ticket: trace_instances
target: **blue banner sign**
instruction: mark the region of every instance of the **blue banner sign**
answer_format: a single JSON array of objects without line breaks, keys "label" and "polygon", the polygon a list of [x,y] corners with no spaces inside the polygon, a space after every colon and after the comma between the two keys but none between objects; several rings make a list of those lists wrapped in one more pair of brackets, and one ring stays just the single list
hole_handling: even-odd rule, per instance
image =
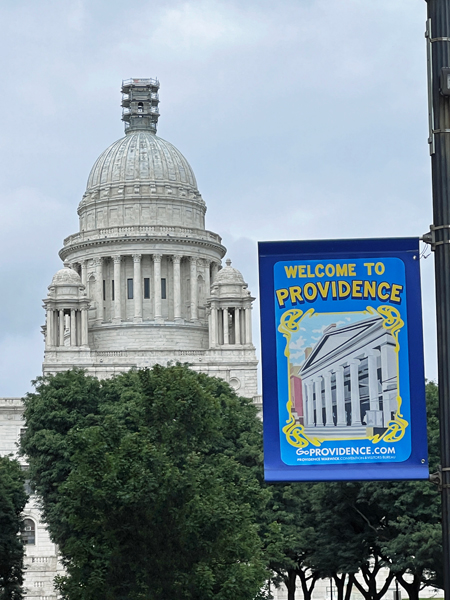
[{"label": "blue banner sign", "polygon": [[419,240],[415,238],[378,239],[259,243],[263,386],[265,473],[267,481],[371,480],[386,479],[428,479],[428,471],[419,260]]}]

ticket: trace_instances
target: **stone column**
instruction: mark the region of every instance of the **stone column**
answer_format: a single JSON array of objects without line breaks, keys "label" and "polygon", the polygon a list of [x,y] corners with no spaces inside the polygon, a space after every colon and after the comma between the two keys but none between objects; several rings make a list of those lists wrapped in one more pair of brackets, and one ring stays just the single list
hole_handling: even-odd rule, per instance
[{"label": "stone column", "polygon": [[64,311],[60,309],[59,312],[59,323],[58,321],[59,327],[59,346],[64,346],[64,332],[65,328]]},{"label": "stone column", "polygon": [[360,394],[359,391],[359,366],[360,362],[357,358],[350,361],[350,373],[351,395],[351,411],[352,415],[351,420],[351,426],[362,426],[361,419]]},{"label": "stone column", "polygon": [[71,309],[70,312],[70,346],[75,346],[77,345],[76,332],[76,313],[75,309]]},{"label": "stone column", "polygon": [[228,345],[229,343],[229,317],[228,308],[226,307],[222,309],[223,311],[223,341],[224,345]]},{"label": "stone column", "polygon": [[307,412],[308,422],[308,426],[314,426],[314,401],[313,382],[308,380],[307,385],[307,401],[308,407]]},{"label": "stone column", "polygon": [[80,310],[77,309],[75,312],[75,325],[76,333],[75,338],[76,336],[76,341],[75,345],[78,346],[76,347],[81,346],[81,314]]},{"label": "stone column", "polygon": [[87,306],[83,306],[81,310],[81,345],[83,346],[87,346],[88,344],[88,308]]},{"label": "stone column", "polygon": [[210,314],[210,346],[213,348],[217,347],[218,343],[218,334],[217,336],[218,329],[217,308],[213,305],[211,305]]},{"label": "stone column", "polygon": [[215,278],[219,269],[219,263],[215,262],[212,262],[211,265],[211,279],[210,284],[214,283]]},{"label": "stone column", "polygon": [[154,317],[155,321],[162,319],[161,296],[161,264],[162,254],[153,254],[154,272],[154,311]]},{"label": "stone column", "polygon": [[[391,408],[390,404],[391,400],[391,394],[397,396],[397,372],[396,357],[394,347],[387,344],[384,344],[381,348],[381,361],[382,383],[383,405],[383,422],[385,428],[391,419]],[[393,392],[388,390],[388,385],[392,390],[396,390]]]},{"label": "stone column", "polygon": [[252,344],[252,311],[251,306],[246,306],[244,310],[245,320],[245,343],[248,345]]},{"label": "stone column", "polygon": [[325,398],[326,420],[326,427],[334,427],[333,413],[332,394],[331,383],[332,373],[327,371],[324,375],[325,389]]},{"label": "stone column", "polygon": [[122,297],[121,290],[121,255],[113,255],[114,271],[114,316],[112,321],[117,324],[122,322],[121,313],[121,295]]},{"label": "stone column", "polygon": [[205,288],[206,298],[208,298],[211,294],[211,287],[210,266],[210,262],[207,260],[204,261],[205,269]]},{"label": "stone column", "polygon": [[322,400],[322,391],[321,387],[322,381],[322,377],[319,376],[312,381],[314,381],[314,385],[316,401],[316,426],[323,426]]},{"label": "stone column", "polygon": [[132,254],[134,269],[134,283],[133,281],[134,287],[133,291],[134,301],[134,322],[138,323],[142,322],[142,314],[143,292],[142,287],[141,264],[141,254]]},{"label": "stone column", "polygon": [[181,274],[180,270],[181,256],[179,255],[172,255],[173,268],[174,302],[174,321],[181,321]]},{"label": "stone column", "polygon": [[241,341],[240,320],[240,310],[237,306],[234,313],[235,315],[235,321],[234,319],[235,325],[235,344],[237,345],[241,345]]},{"label": "stone column", "polygon": [[49,309],[47,309],[46,330],[46,348],[55,345],[54,342],[54,333],[53,310]]},{"label": "stone column", "polygon": [[344,377],[344,368],[340,366],[336,368],[336,391],[337,413],[337,426],[347,426],[345,407],[345,400]]},{"label": "stone column", "polygon": [[103,257],[98,257],[94,259],[94,263],[96,275],[96,288],[95,297],[97,307],[96,322],[98,324],[103,322]]},{"label": "stone column", "polygon": [[82,261],[81,262],[81,278],[82,284],[86,286],[87,284],[87,265],[88,261],[86,260]]},{"label": "stone column", "polygon": [[379,410],[378,389],[377,362],[377,356],[375,352],[371,351],[368,355],[368,370],[369,388],[369,392],[370,410]]},{"label": "stone column", "polygon": [[190,283],[191,305],[191,321],[198,321],[198,299],[197,268],[197,258],[190,256]]}]

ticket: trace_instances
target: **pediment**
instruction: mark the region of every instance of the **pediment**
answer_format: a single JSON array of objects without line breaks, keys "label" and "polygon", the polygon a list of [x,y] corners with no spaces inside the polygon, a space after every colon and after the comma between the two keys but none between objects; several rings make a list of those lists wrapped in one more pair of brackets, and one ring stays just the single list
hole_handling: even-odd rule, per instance
[{"label": "pediment", "polygon": [[302,367],[303,372],[326,359],[331,355],[336,353],[355,342],[357,338],[366,336],[372,330],[380,328],[382,319],[378,316],[340,327],[329,328],[324,332],[322,337]]}]

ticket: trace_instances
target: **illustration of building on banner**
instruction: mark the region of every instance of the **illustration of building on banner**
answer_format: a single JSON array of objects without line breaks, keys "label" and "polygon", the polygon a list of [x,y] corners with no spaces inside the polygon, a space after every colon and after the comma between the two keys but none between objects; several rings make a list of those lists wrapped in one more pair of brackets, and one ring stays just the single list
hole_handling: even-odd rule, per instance
[{"label": "illustration of building on banner", "polygon": [[290,362],[290,387],[291,393],[292,411],[297,421],[303,425],[305,425],[303,403],[302,380],[300,374],[301,366],[294,365]]},{"label": "illustration of building on banner", "polygon": [[[395,350],[395,339],[383,326],[383,320],[379,315],[339,327],[334,324],[328,326],[314,348],[306,348],[304,364],[299,367],[291,365],[291,399],[298,421],[304,425],[306,435],[313,435],[321,438],[338,437],[366,438],[385,429],[397,409],[397,356]],[[302,397],[302,408],[299,410],[299,397]]]}]

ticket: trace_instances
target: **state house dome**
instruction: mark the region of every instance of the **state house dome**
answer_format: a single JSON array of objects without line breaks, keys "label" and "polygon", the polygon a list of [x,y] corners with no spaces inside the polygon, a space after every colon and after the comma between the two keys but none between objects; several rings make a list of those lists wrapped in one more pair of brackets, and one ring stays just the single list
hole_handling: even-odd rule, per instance
[{"label": "state house dome", "polygon": [[174,145],[156,135],[157,123],[159,116],[159,81],[152,79],[133,79],[122,82],[122,119],[125,123],[125,136],[112,144],[99,156],[90,172],[86,190],[78,208],[81,233],[126,226],[174,226],[205,230],[204,221],[206,206],[198,190],[194,173],[186,158]]},{"label": "state house dome", "polygon": [[101,154],[95,163],[90,173],[87,184],[87,193],[108,185],[126,184],[136,182],[143,184],[181,185],[197,191],[197,185],[193,170],[181,152],[170,143],[159,137],[149,130],[129,130],[125,137],[115,142]]}]

